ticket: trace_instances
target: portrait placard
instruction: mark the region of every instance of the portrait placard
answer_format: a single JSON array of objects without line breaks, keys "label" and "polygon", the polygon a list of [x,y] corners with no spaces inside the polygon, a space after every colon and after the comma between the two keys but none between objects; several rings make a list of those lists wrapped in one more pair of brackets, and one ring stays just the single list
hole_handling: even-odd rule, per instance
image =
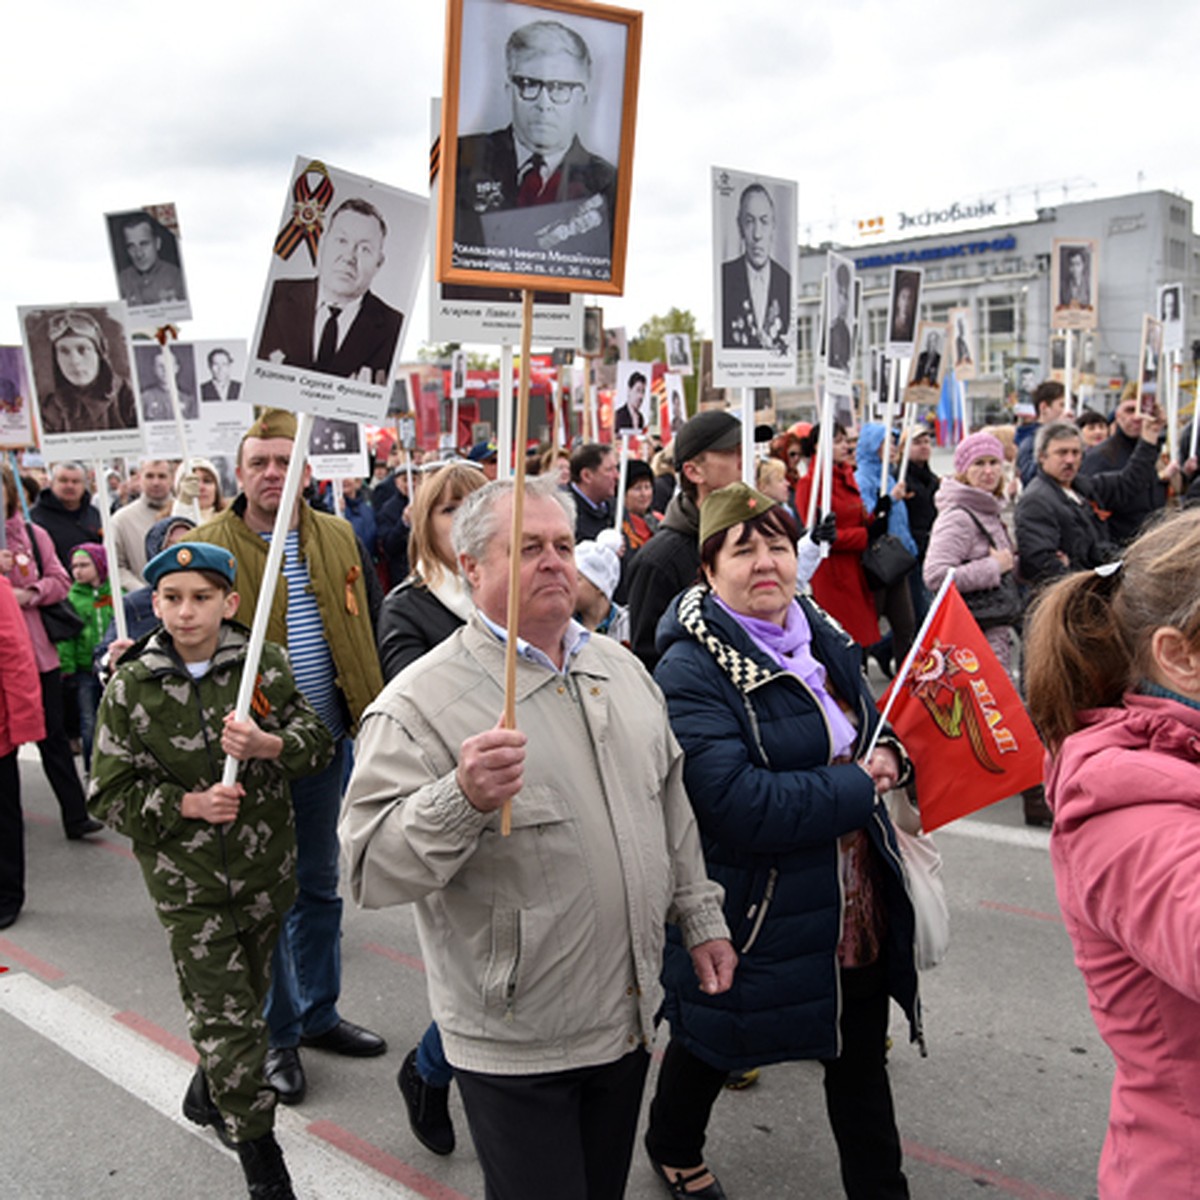
[{"label": "portrait placard", "polygon": [[613,429],[616,434],[629,433],[642,434],[654,420],[653,406],[649,395],[653,364],[627,360],[617,363],[617,384],[614,398]]},{"label": "portrait placard", "polygon": [[300,156],[295,162],[275,242],[243,392],[248,403],[377,424],[385,416],[393,372],[412,310],[426,250],[429,200],[326,165]]},{"label": "portrait placard", "polygon": [[628,348],[626,330],[623,326],[604,330],[604,350],[603,361],[607,364],[614,364],[628,356]]},{"label": "portrait placard", "polygon": [[669,370],[683,376],[691,376],[694,370],[692,356],[692,346],[690,334],[682,333],[667,333],[663,335],[666,364]]},{"label": "portrait placard", "polygon": [[192,344],[199,378],[199,418],[194,437],[189,429],[189,449],[200,455],[236,454],[243,434],[253,421],[253,407],[241,397],[247,362],[247,343],[239,338],[197,341]]},{"label": "portrait placard", "polygon": [[582,353],[589,357],[597,357],[603,352],[603,309],[596,306],[589,306],[584,309],[583,335],[581,343]]},{"label": "portrait placard", "polygon": [[1180,283],[1170,283],[1159,286],[1157,296],[1157,315],[1162,324],[1162,347],[1165,352],[1182,351],[1185,344],[1183,306],[1182,301],[1184,286]]},{"label": "portrait placard", "polygon": [[320,479],[365,478],[368,473],[367,445],[362,426],[358,423],[332,418],[314,417],[309,444],[309,460],[314,478]]},{"label": "portrait placard", "polygon": [[727,400],[724,388],[714,388],[713,383],[713,370],[714,348],[712,341],[706,340],[701,343],[700,364],[700,372],[697,391],[697,411],[726,408]]},{"label": "portrait placard", "polygon": [[445,183],[440,196],[436,279],[443,283],[616,294],[623,293],[642,20],[641,12],[568,0],[449,0],[441,146]]},{"label": "portrait placard", "polygon": [[451,357],[451,385],[450,394],[452,399],[465,399],[467,390],[467,355],[465,350],[459,349],[452,352]]},{"label": "portrait placard", "polygon": [[1098,324],[1098,261],[1099,245],[1096,239],[1054,239],[1052,245],[1051,270],[1051,330],[1097,329]]},{"label": "portrait placard", "polygon": [[920,321],[917,332],[916,346],[920,348],[912,360],[903,397],[904,403],[932,403],[938,399],[945,366],[945,354],[946,326],[932,321]]},{"label": "portrait placard", "polygon": [[[168,458],[178,457],[180,453],[178,434],[167,375],[167,366],[162,347],[155,342],[137,341],[133,348],[135,372],[138,384],[140,420],[146,454]],[[189,450],[193,454],[207,453],[195,443],[198,429],[199,405],[197,390],[194,348],[189,343],[171,342],[169,349],[170,361],[174,368],[175,382]]]},{"label": "portrait placard", "polygon": [[1143,318],[1140,348],[1137,395],[1139,413],[1152,413],[1158,399],[1160,372],[1162,364],[1163,338],[1163,322],[1146,313]]},{"label": "portrait placard", "polygon": [[22,347],[18,346],[0,346],[0,449],[21,449],[35,445],[33,421],[33,407]]},{"label": "portrait placard", "polygon": [[105,214],[110,249],[120,298],[127,304],[130,329],[151,330],[173,322],[191,319],[191,311],[183,268],[178,217],[174,203],[147,205],[139,209]]},{"label": "portrait placard", "polygon": [[923,268],[893,266],[891,272],[887,321],[886,353],[889,359],[914,357],[916,343],[915,339],[923,277]]},{"label": "portrait placard", "polygon": [[970,307],[956,307],[949,311],[948,318],[951,340],[953,367],[957,381],[975,380],[977,372],[975,357],[975,342],[972,313]]},{"label": "portrait placard", "polygon": [[[827,255],[825,311],[826,319],[824,346],[827,377],[831,380],[848,381],[852,374],[853,352],[856,339],[856,311],[854,305],[856,274],[853,261],[830,250]],[[838,394],[846,394],[840,388]]]},{"label": "portrait placard", "polygon": [[687,419],[686,398],[682,374],[675,372],[667,372],[664,377],[665,393],[660,409],[659,417],[660,437],[664,444],[670,440]]},{"label": "portrait placard", "polygon": [[794,322],[793,280],[796,276],[797,242],[796,235],[797,183],[715,167],[712,172],[714,259],[714,382],[720,386],[760,386],[795,383],[797,350]]},{"label": "portrait placard", "polygon": [[42,449],[48,458],[92,459],[113,456],[140,456],[144,450],[137,403],[137,384],[128,329],[128,314],[122,301],[18,307],[27,369],[38,414]]},{"label": "portrait placard", "polygon": [[1081,386],[1095,387],[1097,368],[1096,360],[1095,337],[1091,334],[1083,334],[1078,371],[1078,379]]}]

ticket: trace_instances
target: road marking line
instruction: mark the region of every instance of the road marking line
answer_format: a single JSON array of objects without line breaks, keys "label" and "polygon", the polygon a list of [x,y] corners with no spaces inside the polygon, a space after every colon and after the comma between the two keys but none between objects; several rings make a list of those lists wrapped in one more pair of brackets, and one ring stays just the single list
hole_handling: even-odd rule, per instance
[{"label": "road marking line", "polygon": [[426,967],[421,957],[404,953],[376,942],[369,942],[364,945],[365,950],[422,973],[426,973]]},{"label": "road marking line", "polygon": [[980,907],[986,908],[1005,913],[1053,923],[1062,923],[1062,918],[1060,914],[1043,912],[1022,907],[1003,902],[984,900],[979,900]]},{"label": "road marking line", "polygon": [[38,958],[6,938],[0,938],[0,957],[9,958],[33,972],[47,982],[55,982],[64,978],[65,972]]},{"label": "road marking line", "polygon": [[[0,976],[0,1012],[5,1012],[191,1134],[206,1141],[218,1153],[234,1158],[233,1152],[222,1148],[212,1133],[192,1124],[182,1115],[181,1100],[194,1069],[175,1054],[134,1032],[117,1012],[82,990],[71,986],[55,989],[28,974],[9,973]],[[383,1179],[365,1154],[341,1153],[336,1141],[319,1128],[309,1133],[309,1122],[297,1113],[281,1108],[276,1111],[276,1130],[298,1193],[319,1200],[463,1200],[447,1189],[439,1193],[414,1189],[392,1175]],[[361,1148],[368,1144],[352,1138]]]},{"label": "road marking line", "polygon": [[902,1138],[902,1146],[905,1156],[938,1168],[959,1174],[969,1179],[977,1186],[987,1184],[1019,1200],[1072,1200],[1068,1196],[1007,1176],[983,1166],[953,1157],[935,1149]]}]

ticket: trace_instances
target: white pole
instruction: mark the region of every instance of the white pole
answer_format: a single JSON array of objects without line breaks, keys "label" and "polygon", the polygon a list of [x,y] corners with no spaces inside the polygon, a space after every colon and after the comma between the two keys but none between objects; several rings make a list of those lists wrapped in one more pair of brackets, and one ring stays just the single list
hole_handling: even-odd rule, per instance
[{"label": "white pole", "polygon": [[[916,424],[916,411],[918,406],[914,404],[902,406],[903,417],[902,426],[902,438],[904,443],[900,462],[897,474],[897,481],[902,483],[905,479],[910,456],[911,445],[913,438],[912,434]],[[885,463],[885,474],[887,468]]]},{"label": "white pole", "polygon": [[1178,392],[1179,376],[1181,371],[1180,350],[1173,349],[1169,356],[1167,403],[1167,438],[1168,460],[1173,464],[1176,460],[1178,445]]},{"label": "white pole", "polygon": [[888,396],[885,408],[884,427],[884,438],[881,450],[881,466],[879,496],[883,497],[887,492],[887,467],[890,455],[891,430],[899,391],[899,381],[902,370],[907,377],[908,359],[900,358],[895,360],[894,369],[890,374]]},{"label": "white pole", "polygon": [[1067,397],[1067,412],[1078,416],[1073,403],[1075,390],[1073,386],[1073,346],[1074,336],[1072,330],[1066,330],[1065,335],[1065,356],[1064,360],[1065,374],[1065,380],[1064,384]]},{"label": "white pole", "polygon": [[970,433],[967,412],[965,386],[965,382],[955,377],[955,392],[958,403],[960,419],[960,440]]},{"label": "white pole", "polygon": [[885,706],[871,741],[862,757],[864,761],[869,759],[874,750],[896,700],[905,683],[914,660],[921,651],[922,645],[937,614],[941,604],[953,581],[956,568],[950,568],[932,602],[925,618],[913,641],[911,646],[889,689]]},{"label": "white pole", "polygon": [[333,509],[336,515],[345,518],[345,505],[344,494],[342,490],[342,478],[338,477],[331,480],[330,484],[332,491],[333,505]]},{"label": "white pole", "polygon": [[741,442],[743,481],[750,487],[755,486],[755,453],[754,430],[755,426],[754,393],[752,388],[742,388],[741,393],[741,413],[742,419]]},{"label": "white pole", "polygon": [[103,463],[98,458],[94,463],[97,495],[102,523],[102,537],[110,568],[109,575],[113,608],[113,614],[117,638],[124,639],[127,635],[127,626],[123,604],[123,596],[120,579],[119,565],[114,532],[111,521],[110,504],[106,475]]},{"label": "white pole", "polygon": [[[241,678],[235,705],[235,718],[244,721],[248,719],[251,701],[257,680],[259,664],[281,569],[287,535],[298,496],[309,443],[313,419],[311,413],[299,413],[296,434],[269,547]],[[236,782],[239,765],[238,759],[229,756],[225,759],[222,781],[227,786]]]},{"label": "white pole", "polygon": [[[174,358],[169,343],[169,335],[164,332],[161,347],[161,352],[179,445],[184,467],[184,476],[192,471],[191,461],[181,409],[174,366]],[[202,522],[198,498],[191,502],[192,511],[188,514],[198,525]]]},{"label": "white pole", "polygon": [[508,479],[512,477],[513,455],[512,451],[513,435],[513,394],[512,387],[513,365],[513,348],[511,343],[501,343],[501,359],[497,406],[497,479]]},{"label": "white pole", "polygon": [[621,534],[624,515],[624,505],[627,482],[629,455],[629,436],[627,431],[622,431],[619,437],[619,480],[616,498],[614,528],[617,533]]}]

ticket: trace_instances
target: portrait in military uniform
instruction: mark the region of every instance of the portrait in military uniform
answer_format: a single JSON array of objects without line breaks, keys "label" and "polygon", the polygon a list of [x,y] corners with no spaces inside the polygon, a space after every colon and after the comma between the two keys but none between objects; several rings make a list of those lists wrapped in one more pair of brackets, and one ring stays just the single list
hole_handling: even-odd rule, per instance
[{"label": "portrait in military uniform", "polygon": [[[142,420],[147,423],[174,421],[166,364],[162,350],[158,345],[139,345],[134,347],[142,412]],[[185,420],[195,420],[199,417],[194,350],[190,344],[176,343],[170,347],[181,414]]]},{"label": "portrait in military uniform", "polygon": [[105,214],[120,299],[124,300],[135,325],[163,324],[170,320],[190,320],[191,312],[180,252],[178,221],[174,204],[159,204],[122,212]]},{"label": "portrait in military uniform", "polygon": [[827,339],[826,366],[830,373],[844,375],[849,374],[855,341],[856,312],[853,304],[855,275],[852,261],[830,251],[826,276],[828,284],[828,296],[826,306],[829,321]]},{"label": "portrait in military uniform", "polygon": [[890,357],[912,357],[915,346],[915,337],[923,273],[920,268],[906,268],[892,267],[887,324],[887,352]]},{"label": "portrait in military uniform", "polygon": [[1098,319],[1098,241],[1094,239],[1069,240],[1055,238],[1052,243],[1051,266],[1051,294],[1053,302],[1050,327],[1057,330],[1096,329]]},{"label": "portrait in military uniform", "polygon": [[1163,284],[1158,288],[1157,303],[1157,313],[1163,327],[1163,350],[1170,351],[1183,350],[1184,342],[1182,287],[1180,283]]},{"label": "portrait in military uniform", "polygon": [[640,13],[618,10],[600,17],[583,4],[549,7],[506,0],[451,0],[451,56],[442,138],[445,189],[442,197],[443,233],[437,261],[442,282],[468,284],[506,276],[510,285],[619,293],[622,282],[633,119],[633,95],[640,39]]}]

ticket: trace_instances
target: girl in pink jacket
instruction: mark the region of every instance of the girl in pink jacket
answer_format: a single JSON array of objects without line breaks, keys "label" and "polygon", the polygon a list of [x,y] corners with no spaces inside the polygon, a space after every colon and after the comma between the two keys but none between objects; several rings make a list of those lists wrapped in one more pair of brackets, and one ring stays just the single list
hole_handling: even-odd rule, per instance
[{"label": "girl in pink jacket", "polygon": [[1157,1200],[1194,1200],[1200,1193],[1200,513],[1196,509],[1164,520],[1133,542],[1122,563],[1068,576],[1047,589],[1034,608],[1026,654],[1029,707],[1052,756],[1045,786],[1054,817],[1051,850],[1059,900],[1099,1031],[1115,1057],[1115,1072],[1108,1129],[1099,1167],[1100,1200],[1153,1197]]}]

